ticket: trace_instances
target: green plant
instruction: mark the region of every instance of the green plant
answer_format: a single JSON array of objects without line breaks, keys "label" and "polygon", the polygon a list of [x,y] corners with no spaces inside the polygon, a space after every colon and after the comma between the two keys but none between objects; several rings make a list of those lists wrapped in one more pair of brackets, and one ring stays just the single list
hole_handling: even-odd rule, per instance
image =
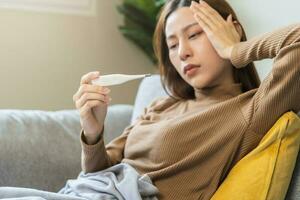
[{"label": "green plant", "polygon": [[119,26],[119,29],[126,38],[134,42],[140,49],[144,51],[154,64],[156,64],[157,60],[155,56],[152,44],[152,40],[157,20],[157,16],[160,9],[164,4],[166,0],[123,0],[122,4],[117,6],[118,11],[124,16],[124,25]]}]

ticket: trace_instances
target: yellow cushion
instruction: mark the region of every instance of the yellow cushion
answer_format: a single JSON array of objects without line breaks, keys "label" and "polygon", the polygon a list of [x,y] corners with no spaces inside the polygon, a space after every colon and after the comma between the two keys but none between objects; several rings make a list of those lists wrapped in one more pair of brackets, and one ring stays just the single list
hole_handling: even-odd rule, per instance
[{"label": "yellow cushion", "polygon": [[294,112],[290,111],[282,115],[262,139],[257,147],[238,162],[231,170],[228,175],[218,189],[211,199],[212,200],[284,200],[292,175],[295,165],[299,149],[300,139],[300,118]]}]

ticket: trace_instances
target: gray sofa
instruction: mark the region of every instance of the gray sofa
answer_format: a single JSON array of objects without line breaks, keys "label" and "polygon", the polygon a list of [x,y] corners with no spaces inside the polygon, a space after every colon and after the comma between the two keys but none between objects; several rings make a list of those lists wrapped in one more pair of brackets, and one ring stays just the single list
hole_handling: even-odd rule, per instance
[{"label": "gray sofa", "polygon": [[[79,139],[80,126],[79,117],[79,113],[75,110],[48,111],[32,110],[0,110],[0,186],[8,186],[27,187],[50,191],[58,191],[65,183],[67,179],[76,178],[81,169],[80,166],[80,157],[81,149]],[[125,127],[132,123],[135,118],[142,113],[144,108],[154,99],[166,95],[161,86],[159,76],[156,75],[151,77],[143,79],[138,90],[134,105],[121,104],[109,106],[105,126],[104,139],[106,143],[110,141],[115,137],[122,133]],[[300,155],[298,159],[294,172],[287,196],[286,200],[293,200],[300,199]]]}]

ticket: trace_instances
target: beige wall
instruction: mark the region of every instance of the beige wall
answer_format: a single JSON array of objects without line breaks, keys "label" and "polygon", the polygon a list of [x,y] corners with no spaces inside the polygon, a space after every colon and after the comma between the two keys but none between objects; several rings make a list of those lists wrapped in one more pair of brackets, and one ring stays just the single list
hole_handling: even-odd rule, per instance
[{"label": "beige wall", "polygon": [[[92,17],[50,13],[44,13],[7,10],[0,9],[0,87],[1,94],[0,108],[31,109],[57,110],[62,109],[73,109],[72,96],[78,88],[80,77],[89,71],[100,70],[103,74],[116,73],[125,73],[134,74],[155,72],[155,68],[145,55],[129,41],[124,38],[116,27],[122,23],[122,18],[117,12],[115,6],[121,1],[117,0],[98,0],[97,17]],[[300,16],[298,10],[300,4],[298,0],[277,1],[271,0],[253,0],[249,1],[229,0],[243,24],[249,39],[257,35],[291,23],[299,22]],[[121,103],[133,104],[139,80],[119,86],[111,87],[112,104]],[[272,68],[272,60],[265,60],[255,63],[262,80]]]},{"label": "beige wall", "polygon": [[[24,11],[0,9],[0,89],[1,93],[0,104],[0,109],[37,109],[48,110],[75,109],[72,97],[78,88],[80,79],[82,75],[90,71],[98,70],[104,74],[117,73],[139,74],[142,73],[153,73],[155,68],[145,55],[136,47],[122,36],[117,27],[122,24],[122,17],[117,11],[115,7],[121,1],[115,0],[99,0],[97,8],[97,16],[84,16],[54,13]],[[112,104],[121,103],[133,104],[136,91],[140,82],[138,79],[123,85],[111,87]]]}]

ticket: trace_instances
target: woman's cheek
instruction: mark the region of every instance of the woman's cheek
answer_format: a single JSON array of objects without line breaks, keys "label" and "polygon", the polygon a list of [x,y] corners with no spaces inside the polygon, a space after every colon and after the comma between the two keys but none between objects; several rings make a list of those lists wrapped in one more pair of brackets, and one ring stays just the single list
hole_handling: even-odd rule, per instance
[{"label": "woman's cheek", "polygon": [[177,68],[179,64],[179,60],[176,55],[175,52],[170,52],[169,54],[169,58],[171,62],[173,65],[174,66]]}]

